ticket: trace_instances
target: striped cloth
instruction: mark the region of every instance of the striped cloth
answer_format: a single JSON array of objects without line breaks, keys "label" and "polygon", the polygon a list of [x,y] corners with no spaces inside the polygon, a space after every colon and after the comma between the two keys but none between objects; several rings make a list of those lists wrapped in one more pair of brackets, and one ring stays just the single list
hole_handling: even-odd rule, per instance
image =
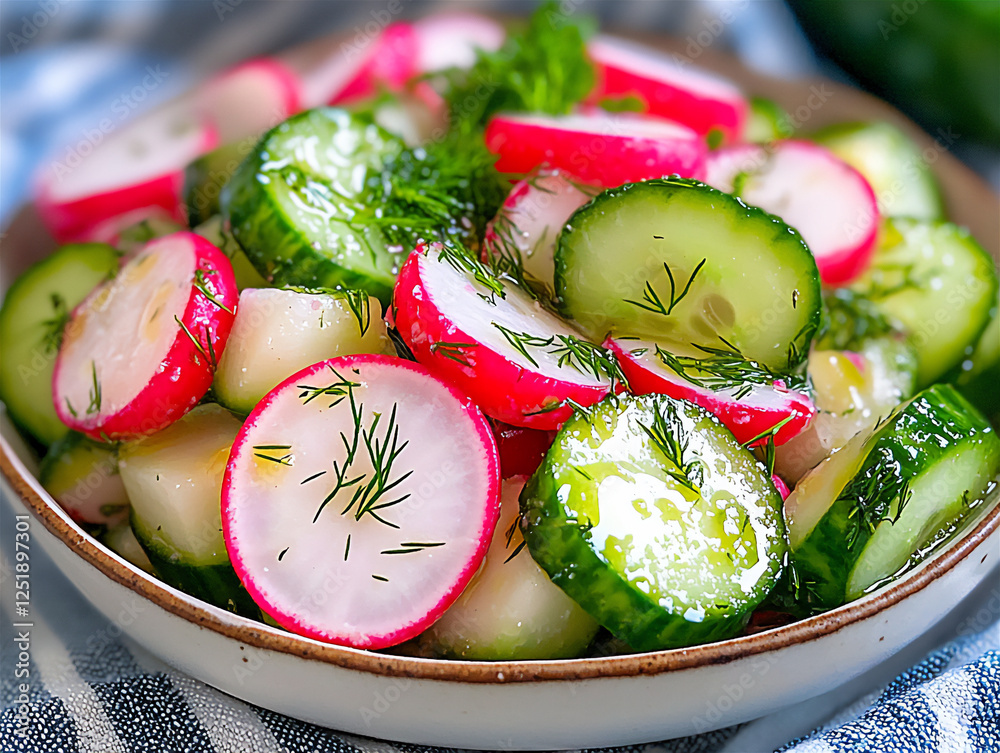
[{"label": "striped cloth", "polygon": [[[278,50],[302,39],[337,29],[352,30],[386,3],[345,0],[258,2],[252,0],[144,1],[4,0],[0,5],[0,217],[7,218],[26,197],[31,174],[43,160],[57,158],[135,88],[135,72],[158,66],[168,74],[134,106],[119,107],[122,123],[145,108],[175,95],[203,76],[251,54]],[[32,627],[30,659],[22,663],[12,608],[13,516],[7,499],[0,514],[0,751],[117,753],[127,751],[249,753],[341,751],[414,751],[422,748],[363,739],[300,722],[236,700],[167,667],[122,637],[120,629],[96,613],[37,548],[31,553]],[[685,739],[626,749],[678,753],[749,753],[753,751],[938,751],[945,753],[1000,751],[1000,587],[987,582],[938,627],[881,666],[838,689],[751,723]],[[673,3],[567,0],[576,9],[598,15],[606,26],[672,33],[735,51],[758,70],[787,75],[812,75],[817,66],[785,8],[778,2],[735,0]],[[403,16],[418,15],[458,3],[402,0]],[[464,3],[501,12],[522,13],[534,2]],[[22,693],[21,665],[31,680]],[[728,9],[732,22],[715,23]]]}]

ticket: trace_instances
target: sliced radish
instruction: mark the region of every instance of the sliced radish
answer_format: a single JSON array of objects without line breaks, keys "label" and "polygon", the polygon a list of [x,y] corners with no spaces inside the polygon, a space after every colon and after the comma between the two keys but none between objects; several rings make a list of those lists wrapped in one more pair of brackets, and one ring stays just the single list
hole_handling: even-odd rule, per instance
[{"label": "sliced radish", "polygon": [[495,421],[493,428],[498,447],[502,477],[508,479],[517,476],[530,476],[536,471],[553,441],[555,433],[551,431],[543,431],[515,426],[501,422]]},{"label": "sliced radish", "polygon": [[328,104],[346,104],[375,94],[382,90],[399,91],[417,72],[418,44],[416,34],[411,23],[393,23],[374,36],[360,34],[349,40],[344,40],[343,35],[321,38],[279,56],[280,62],[292,71],[299,81],[302,109],[308,109]]},{"label": "sliced radish", "polygon": [[493,277],[484,264],[434,243],[416,248],[403,265],[394,292],[393,308],[396,328],[419,362],[472,397],[488,416],[514,425],[542,429],[556,429],[573,411],[567,400],[587,407],[604,397],[612,388],[613,363],[604,349],[586,342],[581,334],[513,284]]},{"label": "sliced radish", "polygon": [[420,73],[432,73],[454,67],[469,68],[475,62],[477,50],[494,52],[500,48],[507,36],[504,27],[492,19],[473,13],[455,12],[436,14],[416,22],[413,26],[417,41],[417,67]]},{"label": "sliced radish", "polygon": [[749,110],[748,104],[739,88],[724,78],[695,67],[681,64],[662,53],[625,40],[599,35],[588,43],[588,53],[596,65],[598,82],[593,96],[594,102],[606,97],[636,96],[645,103],[650,114],[677,121],[704,135],[714,130],[720,131],[728,142],[742,141]]},{"label": "sliced radish", "polygon": [[79,149],[72,160],[55,162],[38,176],[36,191],[36,205],[43,220],[56,239],[63,242],[92,240],[96,229],[107,235],[110,220],[140,210],[162,209],[173,220],[184,224],[185,214],[181,198],[184,168],[190,162],[216,145],[218,136],[211,124],[198,118],[186,100],[179,101],[152,112],[120,130],[104,135],[96,144],[88,141],[88,150]]},{"label": "sliced radish", "polygon": [[97,439],[126,440],[153,433],[172,423],[194,407],[210,387],[217,358],[225,346],[233,322],[238,293],[231,265],[225,254],[197,234],[182,232],[156,239],[137,252],[115,278],[100,286],[74,310],[54,366],[53,389],[56,412],[67,426]]},{"label": "sliced radish", "polygon": [[527,274],[551,287],[553,283],[555,246],[560,231],[574,211],[591,199],[597,193],[592,188],[575,181],[561,170],[542,172],[516,183],[495,218],[489,222],[485,232],[484,252],[489,255],[502,255],[517,254]]},{"label": "sliced radish", "polygon": [[775,486],[781,496],[782,500],[787,499],[791,491],[785,481],[779,476],[775,474],[772,474],[772,482]]},{"label": "sliced radish", "polygon": [[[808,424],[815,412],[814,404],[805,394],[786,388],[780,380],[769,383],[744,382],[738,385],[724,386],[704,375],[690,373],[687,369],[677,370],[667,363],[671,354],[651,342],[609,338],[605,345],[617,356],[632,392],[639,394],[660,393],[695,403],[717,416],[741,443],[746,443],[780,425],[774,436],[775,445],[780,445],[800,433]],[[694,379],[702,380],[704,385],[696,383]]]},{"label": "sliced radish", "polygon": [[842,285],[857,277],[868,265],[875,248],[880,220],[875,193],[860,173],[824,148],[807,141],[779,141],[767,146],[741,145],[712,152],[707,161],[707,182],[718,189],[737,195],[746,202],[778,216],[799,231],[816,258],[822,281],[828,285]]},{"label": "sliced radish", "polygon": [[197,107],[217,127],[220,143],[230,143],[261,134],[301,109],[301,84],[297,75],[277,58],[262,57],[248,60],[214,76],[197,89],[195,95]]},{"label": "sliced radish", "polygon": [[526,174],[541,166],[561,169],[583,181],[605,187],[675,174],[690,178],[702,179],[707,148],[703,139],[688,127],[662,119],[638,116],[632,113],[612,113],[601,110],[588,111],[564,116],[532,114],[508,114],[494,117],[486,127],[486,146],[499,157],[495,167],[503,173]]},{"label": "sliced radish", "polygon": [[256,407],[242,427],[231,452],[222,491],[223,531],[232,564],[254,601],[277,622],[291,631],[320,640],[363,648],[382,648],[410,639],[432,623],[455,601],[482,563],[498,518],[500,483],[497,450],[488,422],[466,396],[439,380],[420,365],[392,357],[364,355],[336,358],[308,367],[276,387]]}]

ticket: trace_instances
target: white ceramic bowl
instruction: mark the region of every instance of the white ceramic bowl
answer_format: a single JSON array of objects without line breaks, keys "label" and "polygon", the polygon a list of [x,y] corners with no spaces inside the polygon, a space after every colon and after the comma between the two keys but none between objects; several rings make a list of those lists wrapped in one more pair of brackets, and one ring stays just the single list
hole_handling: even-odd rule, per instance
[{"label": "white ceramic bowl", "polygon": [[[560,661],[481,663],[401,658],[319,643],[256,623],[204,604],[146,575],[85,534],[50,498],[33,474],[34,459],[4,417],[0,447],[0,469],[11,497],[35,517],[34,539],[92,604],[144,648],[180,670],[246,701],[304,720],[350,732],[407,742],[485,749],[549,749],[630,744],[701,732],[757,717],[834,688],[881,662],[931,628],[992,571],[1000,557],[1000,509],[996,492],[961,534],[931,559],[889,587],[831,612],[755,635],[690,648],[619,657]],[[997,259],[996,198],[985,185],[887,105],[851,89],[820,81],[792,83],[767,79],[745,71],[731,60],[706,53],[699,63],[718,70],[754,92],[776,99],[809,128],[843,120],[882,118],[901,124],[929,151],[953,218],[971,229]],[[52,246],[29,207],[9,227],[2,256],[6,281]]]}]

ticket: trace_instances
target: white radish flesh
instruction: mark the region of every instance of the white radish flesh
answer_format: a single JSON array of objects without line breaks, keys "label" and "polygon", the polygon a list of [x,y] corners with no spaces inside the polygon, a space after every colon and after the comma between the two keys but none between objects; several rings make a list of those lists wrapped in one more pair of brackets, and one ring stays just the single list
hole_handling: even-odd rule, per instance
[{"label": "white radish flesh", "polygon": [[477,14],[457,12],[436,14],[416,22],[413,26],[416,35],[418,52],[417,67],[420,73],[432,73],[454,67],[469,68],[475,62],[477,49],[495,53],[503,43],[506,33],[502,25],[491,19]]},{"label": "white radish flesh", "polygon": [[[557,428],[573,410],[566,400],[589,406],[604,397],[612,388],[612,362],[604,349],[589,343],[571,325],[550,312],[514,284],[493,278],[493,291],[475,277],[490,274],[477,263],[435,245],[418,247],[403,266],[394,293],[394,319],[401,336],[420,362],[473,398],[488,416],[515,425],[543,429]],[[582,359],[570,350],[585,354]]]},{"label": "white radish flesh", "polygon": [[342,295],[265,288],[244,290],[240,296],[238,311],[227,346],[219,361],[214,383],[216,396],[222,404],[239,413],[248,414],[266,393],[289,376],[314,363],[341,355],[390,352],[391,347],[378,300],[358,292]]},{"label": "white radish flesh", "polygon": [[363,648],[380,648],[403,642],[424,630],[454,602],[482,563],[498,517],[500,480],[496,445],[486,420],[468,399],[414,363],[385,356],[348,356],[320,363],[303,370],[270,392],[247,419],[233,447],[223,491],[223,528],[232,563],[252,597],[270,617],[291,631],[320,640]]},{"label": "white radish flesh", "polygon": [[521,181],[514,186],[497,215],[487,226],[484,241],[485,251],[491,255],[516,255],[529,275],[552,288],[553,284],[555,246],[560,231],[574,211],[591,199],[597,193],[593,188],[575,181],[563,171],[545,171]]},{"label": "white radish flesh", "polygon": [[857,277],[868,265],[876,244],[880,217],[874,192],[862,175],[824,148],[807,142],[783,141],[767,146],[743,145],[711,152],[707,164],[707,182],[718,189],[738,196],[747,203],[774,214],[799,231],[814,255],[824,285],[842,285]]},{"label": "white radish flesh", "polygon": [[716,130],[722,133],[728,142],[742,141],[749,109],[748,104],[738,87],[727,80],[700,68],[680,63],[661,52],[640,46],[631,41],[600,35],[588,43],[588,53],[597,66],[598,82],[593,99],[597,101],[606,97],[636,96],[644,103],[650,114],[675,120],[704,135]]},{"label": "white radish flesh", "polygon": [[614,187],[626,183],[677,174],[683,177],[700,179],[704,177],[704,167],[707,150],[703,139],[690,128],[670,121],[627,113],[612,113],[601,110],[590,110],[564,116],[525,114],[497,115],[488,124],[485,135],[487,147],[499,157],[496,166],[499,171],[512,174],[526,174],[540,167],[562,169],[582,181],[603,187]]},{"label": "white radish flesh", "polygon": [[154,240],[135,254],[114,279],[99,287],[73,311],[57,359],[53,381],[55,406],[60,419],[70,427],[97,439],[130,439],[160,430],[194,407],[210,386],[217,355],[222,353],[232,325],[237,297],[236,284],[229,260],[208,241],[191,233],[179,233]]},{"label": "white radish flesh", "polygon": [[[179,100],[137,119],[129,125],[102,137],[85,156],[72,163],[55,162],[37,178],[36,205],[43,220],[56,239],[62,242],[108,238],[109,234],[143,218],[142,209],[147,215],[159,210],[181,224],[186,219],[181,199],[184,167],[190,162],[217,145],[217,134],[210,123],[197,117],[188,100]],[[109,224],[118,217],[130,213],[128,221],[119,222],[109,229]]]},{"label": "white radish flesh", "polygon": [[198,88],[195,95],[198,108],[215,126],[218,132],[220,143],[226,144],[257,136],[291,116],[301,108],[301,85],[296,75],[277,58],[255,58],[239,64],[214,76]]},{"label": "white radish flesh", "polygon": [[556,585],[531,557],[518,524],[520,514],[518,496],[524,484],[524,477],[505,481],[503,485],[500,516],[483,567],[452,607],[420,639],[420,643],[432,654],[449,658],[493,661],[574,658],[584,653],[597,631],[598,623]]}]

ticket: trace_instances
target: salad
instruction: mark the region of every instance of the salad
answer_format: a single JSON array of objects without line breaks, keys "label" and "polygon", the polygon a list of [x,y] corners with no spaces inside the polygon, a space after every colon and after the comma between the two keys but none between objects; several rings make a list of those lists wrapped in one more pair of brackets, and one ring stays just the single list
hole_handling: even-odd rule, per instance
[{"label": "salad", "polygon": [[974,517],[996,487],[1000,471],[998,287],[996,264],[967,231],[947,221],[934,177],[907,136],[889,123],[854,123],[798,134],[778,106],[672,57],[587,30],[550,3],[509,31],[488,18],[453,13],[389,25],[372,44],[347,56],[329,39],[284,55],[245,61],[107,139],[71,175],[41,174],[35,204],[62,246],[13,282],[0,309],[0,393],[9,416],[43,455],[39,479],[58,503],[106,546],[171,586],[225,610],[324,642],[431,657],[488,660],[570,658],[691,646],[772,627],[840,606],[901,577]]}]

